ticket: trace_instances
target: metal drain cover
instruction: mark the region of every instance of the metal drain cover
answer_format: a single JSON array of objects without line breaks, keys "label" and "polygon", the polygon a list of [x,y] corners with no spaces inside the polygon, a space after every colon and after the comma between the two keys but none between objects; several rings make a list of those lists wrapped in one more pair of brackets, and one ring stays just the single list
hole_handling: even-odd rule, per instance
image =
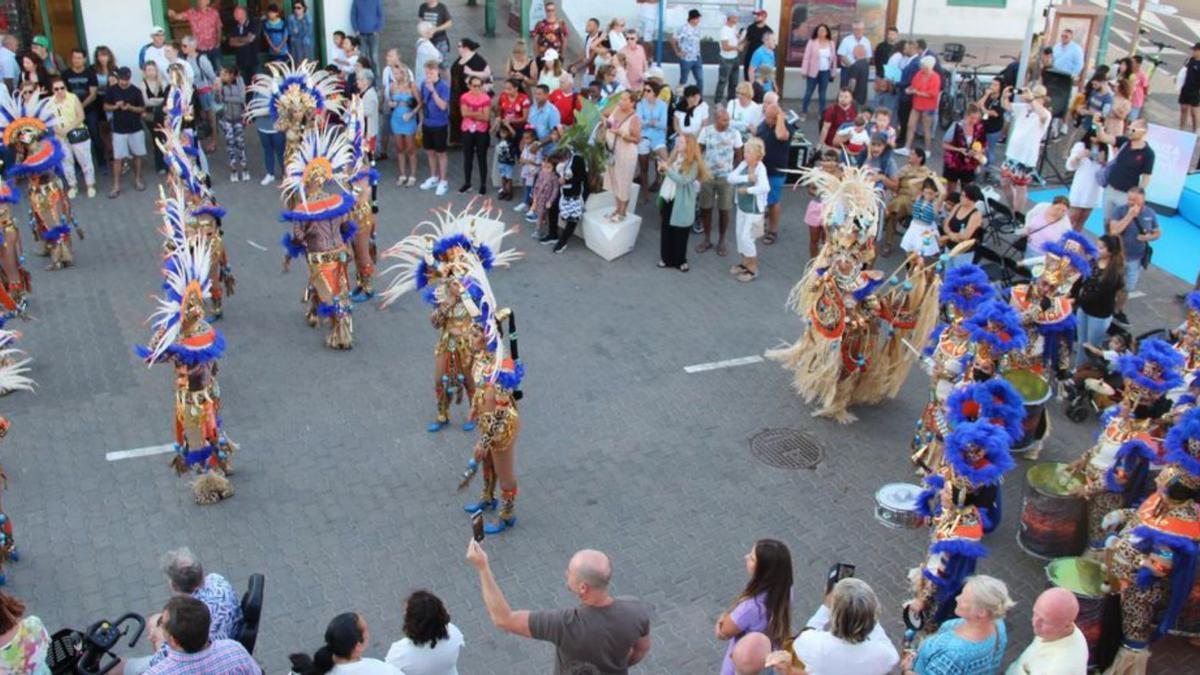
[{"label": "metal drain cover", "polygon": [[752,437],[750,441],[751,452],[760,461],[772,467],[783,469],[814,469],[824,458],[824,451],[822,447],[803,432],[792,429],[766,429]]}]

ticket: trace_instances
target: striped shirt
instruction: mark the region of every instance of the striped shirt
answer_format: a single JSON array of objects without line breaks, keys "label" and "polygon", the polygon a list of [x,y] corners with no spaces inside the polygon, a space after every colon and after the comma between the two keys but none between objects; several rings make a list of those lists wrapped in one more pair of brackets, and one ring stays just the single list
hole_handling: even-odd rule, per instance
[{"label": "striped shirt", "polygon": [[211,642],[208,647],[194,654],[188,654],[169,648],[167,658],[145,670],[145,675],[261,675],[263,671],[241,644],[235,641],[222,639]]}]

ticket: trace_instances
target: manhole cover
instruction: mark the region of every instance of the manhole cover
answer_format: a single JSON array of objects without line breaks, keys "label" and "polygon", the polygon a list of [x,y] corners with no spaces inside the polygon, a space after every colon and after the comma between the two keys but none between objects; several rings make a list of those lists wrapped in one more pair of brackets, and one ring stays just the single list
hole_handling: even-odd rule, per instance
[{"label": "manhole cover", "polygon": [[813,469],[824,459],[824,451],[821,446],[804,433],[793,429],[766,429],[752,437],[750,441],[751,452],[757,459],[770,466],[782,469]]}]

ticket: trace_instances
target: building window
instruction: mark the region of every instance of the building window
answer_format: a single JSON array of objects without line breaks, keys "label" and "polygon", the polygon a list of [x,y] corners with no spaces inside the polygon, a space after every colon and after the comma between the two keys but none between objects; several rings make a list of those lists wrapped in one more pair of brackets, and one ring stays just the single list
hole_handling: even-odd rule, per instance
[{"label": "building window", "polygon": [[947,6],[973,7],[1006,8],[1006,0],[947,0]]}]

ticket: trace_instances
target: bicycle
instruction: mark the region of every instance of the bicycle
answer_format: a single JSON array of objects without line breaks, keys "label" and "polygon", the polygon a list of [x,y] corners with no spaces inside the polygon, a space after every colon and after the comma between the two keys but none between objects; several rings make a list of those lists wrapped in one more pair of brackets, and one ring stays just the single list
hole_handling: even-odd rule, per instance
[{"label": "bicycle", "polygon": [[[953,122],[962,118],[969,100],[962,88],[963,82],[958,73],[959,64],[965,59],[974,59],[978,57],[959,49],[951,50],[947,44],[947,48],[943,55],[943,60],[952,64],[944,80],[938,108],[938,122],[940,129],[947,130]],[[975,66],[976,74],[980,66]]]}]

